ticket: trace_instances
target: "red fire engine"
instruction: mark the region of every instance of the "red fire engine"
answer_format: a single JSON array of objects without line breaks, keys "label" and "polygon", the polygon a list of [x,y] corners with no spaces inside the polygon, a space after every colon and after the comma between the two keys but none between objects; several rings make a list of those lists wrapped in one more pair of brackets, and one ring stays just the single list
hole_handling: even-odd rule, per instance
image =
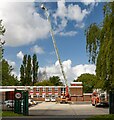
[{"label": "red fire engine", "polygon": [[108,106],[108,96],[106,91],[102,91],[101,89],[96,89],[95,91],[94,89],[91,100],[92,105],[97,107],[98,106]]}]

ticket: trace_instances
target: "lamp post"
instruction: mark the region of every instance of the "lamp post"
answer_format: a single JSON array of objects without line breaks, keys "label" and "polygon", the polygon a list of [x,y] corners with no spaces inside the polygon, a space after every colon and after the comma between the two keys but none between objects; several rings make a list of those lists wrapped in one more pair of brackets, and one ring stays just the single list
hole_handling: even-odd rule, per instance
[{"label": "lamp post", "polygon": [[56,42],[54,36],[53,29],[52,28],[50,19],[48,10],[42,3],[41,7],[45,12],[47,17],[48,23],[49,21],[50,28],[50,32],[52,37],[52,41],[55,49],[56,55],[60,65],[60,67],[63,77],[65,81],[65,85],[67,86],[68,85],[67,81],[64,70],[63,71],[63,67],[59,54],[58,49],[56,45]]}]

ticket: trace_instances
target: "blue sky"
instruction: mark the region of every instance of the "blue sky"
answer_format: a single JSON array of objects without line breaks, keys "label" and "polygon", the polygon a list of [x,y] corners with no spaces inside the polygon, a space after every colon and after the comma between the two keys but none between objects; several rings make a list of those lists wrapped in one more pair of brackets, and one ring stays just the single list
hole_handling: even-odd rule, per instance
[{"label": "blue sky", "polygon": [[[11,65],[15,68],[13,73],[19,76],[19,69],[22,62],[22,58],[24,54],[28,54],[32,55],[36,52],[38,59],[41,72],[42,71],[43,71],[45,67],[47,72],[48,76],[59,75],[62,79],[60,71],[56,70],[59,67],[53,45],[51,37],[49,31],[50,27],[45,15],[44,11],[42,11],[40,7],[41,3],[28,3],[24,2],[26,3],[4,3],[0,4],[0,19],[3,19],[3,23],[5,26],[7,31],[6,31],[5,35],[2,39],[6,41],[4,56],[4,58],[8,60]],[[84,33],[85,29],[92,23],[97,23],[99,24],[103,19],[103,13],[102,8],[104,4],[102,1],[102,3],[98,3],[92,2],[94,3],[70,2],[64,2],[59,1],[61,2],[55,2],[51,3],[51,2],[46,3],[46,1],[44,4],[47,8],[50,14],[51,23],[53,27],[55,38],[59,52],[61,60],[65,69],[66,75],[69,80],[77,78],[80,74],[89,72],[90,73],[95,74],[95,65],[92,65],[88,63],[88,57],[86,51],[86,39]],[[68,72],[73,71],[70,73]]]}]

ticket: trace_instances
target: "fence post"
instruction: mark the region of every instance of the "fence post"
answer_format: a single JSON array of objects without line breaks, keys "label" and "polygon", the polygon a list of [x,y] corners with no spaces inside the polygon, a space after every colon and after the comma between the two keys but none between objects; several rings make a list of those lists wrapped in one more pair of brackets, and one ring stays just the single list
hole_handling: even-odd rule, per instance
[{"label": "fence post", "polygon": [[109,114],[114,114],[114,91],[109,91]]}]

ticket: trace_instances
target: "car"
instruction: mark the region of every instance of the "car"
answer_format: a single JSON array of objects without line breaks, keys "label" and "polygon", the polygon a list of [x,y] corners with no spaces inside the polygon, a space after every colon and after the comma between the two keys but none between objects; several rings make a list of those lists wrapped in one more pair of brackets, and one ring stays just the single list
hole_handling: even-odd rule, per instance
[{"label": "car", "polygon": [[53,95],[51,98],[52,103],[53,102],[57,101],[56,100],[56,99]]},{"label": "car", "polygon": [[8,108],[13,108],[14,106],[14,100],[9,100],[5,103]]},{"label": "car", "polygon": [[50,97],[46,97],[45,100],[46,102],[50,102]]},{"label": "car", "polygon": [[29,99],[28,102],[29,106],[36,105],[38,103],[32,99]]}]

